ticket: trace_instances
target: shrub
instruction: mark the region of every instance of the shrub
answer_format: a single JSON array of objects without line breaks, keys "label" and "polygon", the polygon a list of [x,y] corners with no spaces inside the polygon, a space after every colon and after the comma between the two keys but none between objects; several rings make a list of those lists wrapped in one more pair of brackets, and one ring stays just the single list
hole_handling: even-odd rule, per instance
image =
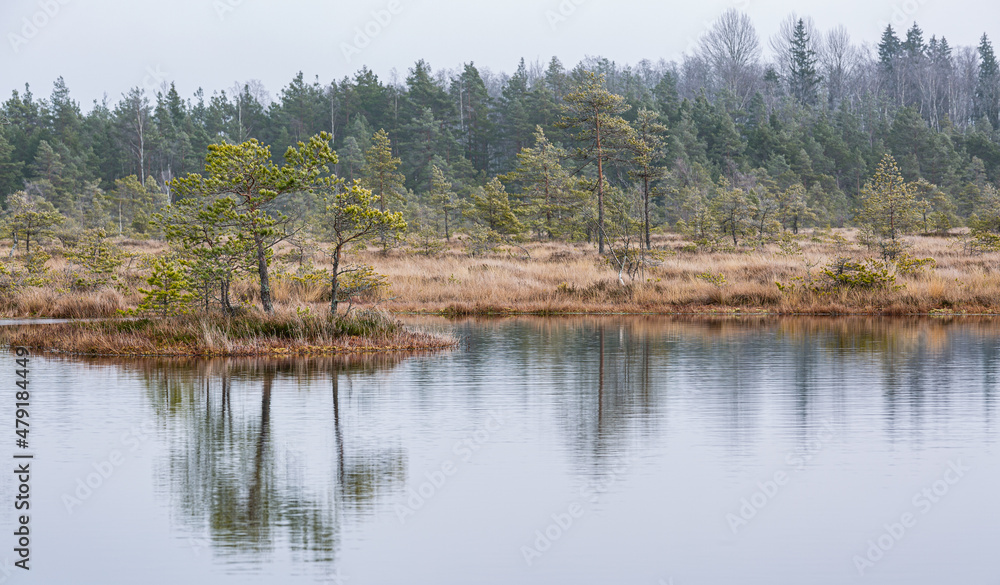
[{"label": "shrub", "polygon": [[150,261],[151,275],[145,280],[150,289],[139,288],[138,291],[145,296],[134,313],[141,313],[154,312],[163,317],[186,313],[194,297],[189,291],[191,285],[187,277],[187,267],[181,262],[173,259],[163,258],[154,258]]},{"label": "shrub", "polygon": [[75,248],[65,255],[68,259],[79,264],[85,270],[83,274],[76,273],[73,279],[75,288],[82,289],[94,288],[106,285],[116,280],[115,272],[123,263],[128,256],[121,248],[109,240],[105,230],[98,229],[87,232],[81,239]]},{"label": "shrub", "polygon": [[823,268],[818,279],[814,279],[810,274],[807,278],[793,277],[789,283],[775,282],[781,293],[791,293],[798,289],[819,294],[825,294],[845,290],[873,291],[882,290],[900,290],[904,286],[896,284],[896,276],[892,270],[892,264],[874,258],[866,258],[860,261],[844,257],[838,257]]},{"label": "shrub", "polygon": [[936,260],[932,258],[917,258],[905,253],[896,258],[895,265],[897,274],[908,276],[914,276],[923,272],[926,267],[932,267],[936,265]]},{"label": "shrub", "polygon": [[837,290],[845,288],[859,290],[898,290],[895,275],[891,273],[890,267],[886,262],[871,258],[867,258],[860,262],[844,258],[838,258],[826,266],[822,272],[830,289]]},{"label": "shrub", "polygon": [[720,273],[716,275],[706,272],[705,273],[697,274],[695,278],[702,280],[711,284],[717,287],[721,287],[727,284],[727,280],[724,274]]}]

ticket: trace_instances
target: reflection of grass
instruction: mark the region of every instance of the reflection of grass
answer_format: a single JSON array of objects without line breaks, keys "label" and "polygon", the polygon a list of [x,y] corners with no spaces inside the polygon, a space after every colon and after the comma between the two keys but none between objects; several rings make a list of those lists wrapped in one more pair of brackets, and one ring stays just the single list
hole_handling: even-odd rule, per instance
[{"label": "reflection of grass", "polygon": [[217,356],[309,354],[411,350],[449,347],[455,343],[451,338],[409,330],[382,310],[357,310],[331,321],[326,315],[317,316],[296,312],[282,311],[270,316],[255,312],[229,317],[214,314],[161,319],[116,320],[68,323],[0,329],[0,342],[59,352],[93,355],[179,355]]}]

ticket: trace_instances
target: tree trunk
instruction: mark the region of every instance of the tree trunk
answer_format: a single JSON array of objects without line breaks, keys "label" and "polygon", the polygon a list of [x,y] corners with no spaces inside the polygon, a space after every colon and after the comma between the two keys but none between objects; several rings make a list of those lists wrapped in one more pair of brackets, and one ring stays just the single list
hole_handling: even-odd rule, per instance
[{"label": "tree trunk", "polygon": [[256,247],[256,253],[258,265],[258,271],[260,283],[260,294],[262,306],[265,312],[269,314],[273,314],[273,308],[269,278],[266,252],[264,248],[262,236],[259,234],[255,234],[254,239]]},{"label": "tree trunk", "polygon": [[234,311],[229,297],[230,283],[228,279],[223,279],[220,286],[221,290],[221,300],[224,311],[226,315],[232,315]]},{"label": "tree trunk", "polygon": [[644,177],[644,219],[645,241],[646,249],[651,251],[650,223],[649,214],[649,181],[648,170]]},{"label": "tree trunk", "polygon": [[545,179],[545,191],[546,213],[546,219],[547,239],[551,241],[553,239],[552,218],[552,203],[551,201],[552,197],[550,191],[550,178],[548,172],[546,172]]},{"label": "tree trunk", "polygon": [[333,261],[333,266],[331,280],[331,316],[336,316],[338,309],[338,299],[337,299],[339,291],[338,275],[341,251],[339,246],[334,250]]},{"label": "tree trunk", "polygon": [[597,234],[599,246],[599,254],[603,256],[604,250],[604,212],[603,189],[603,155],[601,143],[600,126],[600,118],[598,117],[596,124],[596,140],[597,148],[598,170],[598,232]]},{"label": "tree trunk", "polygon": [[250,521],[256,523],[260,521],[264,503],[263,498],[263,491],[264,467],[267,460],[266,453],[269,449],[270,433],[270,414],[272,383],[275,375],[273,370],[268,368],[263,375],[263,384],[261,406],[260,425],[256,445],[252,479],[248,488],[247,503],[247,514]]}]

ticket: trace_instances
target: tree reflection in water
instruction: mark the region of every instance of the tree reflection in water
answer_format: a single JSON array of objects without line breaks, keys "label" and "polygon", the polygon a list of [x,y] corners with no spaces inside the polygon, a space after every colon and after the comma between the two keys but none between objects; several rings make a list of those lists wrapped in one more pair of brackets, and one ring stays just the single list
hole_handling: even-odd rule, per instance
[{"label": "tree reflection in water", "polygon": [[[490,445],[489,453],[499,453],[520,430],[545,463],[556,469],[565,454],[578,483],[598,481],[625,459],[681,444],[738,471],[757,462],[768,441],[802,452],[828,419],[847,444],[906,443],[958,444],[992,434],[999,352],[997,321],[969,319],[614,317],[570,317],[549,319],[475,320],[439,323],[463,339],[465,350],[412,360],[392,378],[392,392],[370,393],[383,372],[393,369],[408,356],[270,360],[250,359],[167,361],[108,361],[142,379],[166,453],[157,470],[160,494],[186,533],[209,544],[219,559],[235,563],[264,563],[270,559],[331,562],[342,557],[340,545],[349,522],[388,509],[403,497],[412,456],[418,480],[434,445],[464,438],[489,411],[505,412],[504,439]],[[537,477],[520,477],[521,468],[499,466],[489,471],[512,477],[515,484],[538,481]]]},{"label": "tree reflection in water", "polygon": [[[305,359],[145,360],[129,364],[141,373],[162,434],[166,437],[167,457],[158,474],[161,486],[177,504],[171,508],[196,542],[203,538],[221,558],[236,562],[264,562],[276,555],[291,554],[295,560],[333,562],[336,556],[343,522],[372,511],[378,499],[400,492],[406,480],[407,456],[402,448],[369,447],[361,441],[351,442],[351,428],[344,425],[342,401],[351,394],[340,388],[356,374],[370,374],[395,367],[406,355],[309,358]],[[296,392],[318,387],[325,378],[332,384],[328,412],[303,413]],[[272,413],[275,409],[283,409],[279,429]]]}]

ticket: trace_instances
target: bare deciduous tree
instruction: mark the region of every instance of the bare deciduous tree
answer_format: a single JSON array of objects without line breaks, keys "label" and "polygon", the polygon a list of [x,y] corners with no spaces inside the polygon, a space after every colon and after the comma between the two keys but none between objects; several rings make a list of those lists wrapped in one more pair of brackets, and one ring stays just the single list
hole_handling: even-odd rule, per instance
[{"label": "bare deciduous tree", "polygon": [[731,8],[725,12],[714,24],[707,34],[702,38],[700,50],[704,58],[710,63],[724,90],[728,91],[736,100],[736,108],[743,108],[756,90],[757,81],[759,77],[761,49],[759,37],[751,20],[746,14]]}]

